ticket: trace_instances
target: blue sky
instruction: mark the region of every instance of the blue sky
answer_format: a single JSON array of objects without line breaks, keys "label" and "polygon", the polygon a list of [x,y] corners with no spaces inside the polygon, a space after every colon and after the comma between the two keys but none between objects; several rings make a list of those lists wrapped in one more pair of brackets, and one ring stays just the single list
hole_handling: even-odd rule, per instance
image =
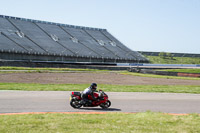
[{"label": "blue sky", "polygon": [[34,0],[30,1],[26,0],[6,0],[1,2],[0,15],[6,15],[27,18],[41,20],[84,26],[101,28],[105,28],[127,46],[133,50],[142,51],[153,51],[176,52],[196,53],[200,53],[200,0],[53,0]]}]

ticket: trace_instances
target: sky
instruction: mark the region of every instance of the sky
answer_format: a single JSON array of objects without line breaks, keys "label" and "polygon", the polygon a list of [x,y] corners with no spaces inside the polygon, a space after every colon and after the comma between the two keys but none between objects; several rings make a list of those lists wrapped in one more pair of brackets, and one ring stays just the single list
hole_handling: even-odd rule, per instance
[{"label": "sky", "polygon": [[129,48],[135,51],[143,51],[166,52],[189,53],[200,53],[200,0],[31,0],[1,0],[0,14],[5,15],[26,18],[47,21],[89,27],[104,28]]}]

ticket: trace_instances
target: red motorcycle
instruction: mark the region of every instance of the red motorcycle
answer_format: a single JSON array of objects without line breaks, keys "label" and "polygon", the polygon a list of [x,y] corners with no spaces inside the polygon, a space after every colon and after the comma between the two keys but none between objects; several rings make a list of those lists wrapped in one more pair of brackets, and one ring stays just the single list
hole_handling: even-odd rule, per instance
[{"label": "red motorcycle", "polygon": [[87,98],[93,102],[89,105],[86,104],[82,104],[81,99],[82,101],[81,93],[79,92],[72,92],[70,98],[70,105],[74,108],[79,108],[83,106],[84,107],[95,107],[99,106],[103,109],[106,109],[111,106],[111,102],[108,100],[108,96],[104,91],[100,90],[98,92],[94,92],[94,97],[99,100],[95,101],[94,101],[91,95],[87,96],[89,97]]}]

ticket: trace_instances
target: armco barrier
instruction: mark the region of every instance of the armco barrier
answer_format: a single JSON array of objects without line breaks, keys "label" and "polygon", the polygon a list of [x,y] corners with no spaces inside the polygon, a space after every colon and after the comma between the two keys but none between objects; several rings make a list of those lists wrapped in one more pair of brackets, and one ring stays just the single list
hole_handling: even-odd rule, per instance
[{"label": "armco barrier", "polygon": [[177,76],[177,72],[173,72],[161,71],[155,71],[147,69],[143,69],[139,72],[141,73],[148,74],[163,75],[173,76]]},{"label": "armco barrier", "polygon": [[190,77],[195,77],[200,78],[200,73],[177,73],[177,76]]},{"label": "armco barrier", "polygon": [[138,63],[131,63],[128,65],[133,66],[159,66],[164,67],[162,66],[173,67],[200,67],[200,64],[152,64]]},{"label": "armco barrier", "polygon": [[186,73],[174,72],[160,71],[156,71],[148,69],[144,69],[130,68],[129,71],[132,72],[136,72],[146,74],[162,75],[172,76],[176,76],[191,77],[195,77],[200,78],[200,73]]},{"label": "armco barrier", "polygon": [[65,67],[72,68],[76,68],[91,69],[108,70],[117,70],[115,71],[122,70],[127,70],[127,67],[119,67],[114,64],[102,64],[98,63],[94,64],[96,63],[91,64],[83,63],[76,63],[70,62],[72,63],[55,62],[47,62],[43,61],[39,62],[33,61],[1,61],[0,59],[0,66],[8,66],[25,67],[48,67],[61,68]]},{"label": "armco barrier", "polygon": [[[199,58],[200,56],[200,54],[190,53],[170,53],[174,56],[172,57],[192,57]],[[157,52],[143,51],[137,51],[140,53],[144,55],[153,56],[159,56],[159,53],[161,52]]]}]

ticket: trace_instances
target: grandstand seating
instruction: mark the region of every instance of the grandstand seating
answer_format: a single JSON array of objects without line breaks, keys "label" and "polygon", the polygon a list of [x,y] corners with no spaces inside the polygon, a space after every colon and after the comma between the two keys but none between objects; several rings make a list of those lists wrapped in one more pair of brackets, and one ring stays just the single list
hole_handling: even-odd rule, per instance
[{"label": "grandstand seating", "polygon": [[[104,62],[106,58],[108,62],[136,62],[148,62],[148,60],[139,53],[128,48],[119,41],[114,37],[105,29],[94,28],[77,26],[50,22],[35,20],[6,16],[0,15],[0,52],[3,53],[7,52],[11,53],[15,53],[12,60],[18,60],[22,59],[21,56],[17,57],[17,53],[24,54],[23,60],[25,60],[26,56],[33,55],[38,55],[39,58],[34,57],[34,60],[41,60],[42,55],[46,56],[45,60],[55,60],[52,57],[48,59],[47,56],[52,56],[73,57],[77,62],[78,58],[84,58],[84,60],[79,60],[84,62],[85,61]],[[6,57],[4,56],[0,56],[0,59]],[[90,60],[92,59],[99,59],[97,60]],[[26,59],[30,59],[30,57]]]}]

